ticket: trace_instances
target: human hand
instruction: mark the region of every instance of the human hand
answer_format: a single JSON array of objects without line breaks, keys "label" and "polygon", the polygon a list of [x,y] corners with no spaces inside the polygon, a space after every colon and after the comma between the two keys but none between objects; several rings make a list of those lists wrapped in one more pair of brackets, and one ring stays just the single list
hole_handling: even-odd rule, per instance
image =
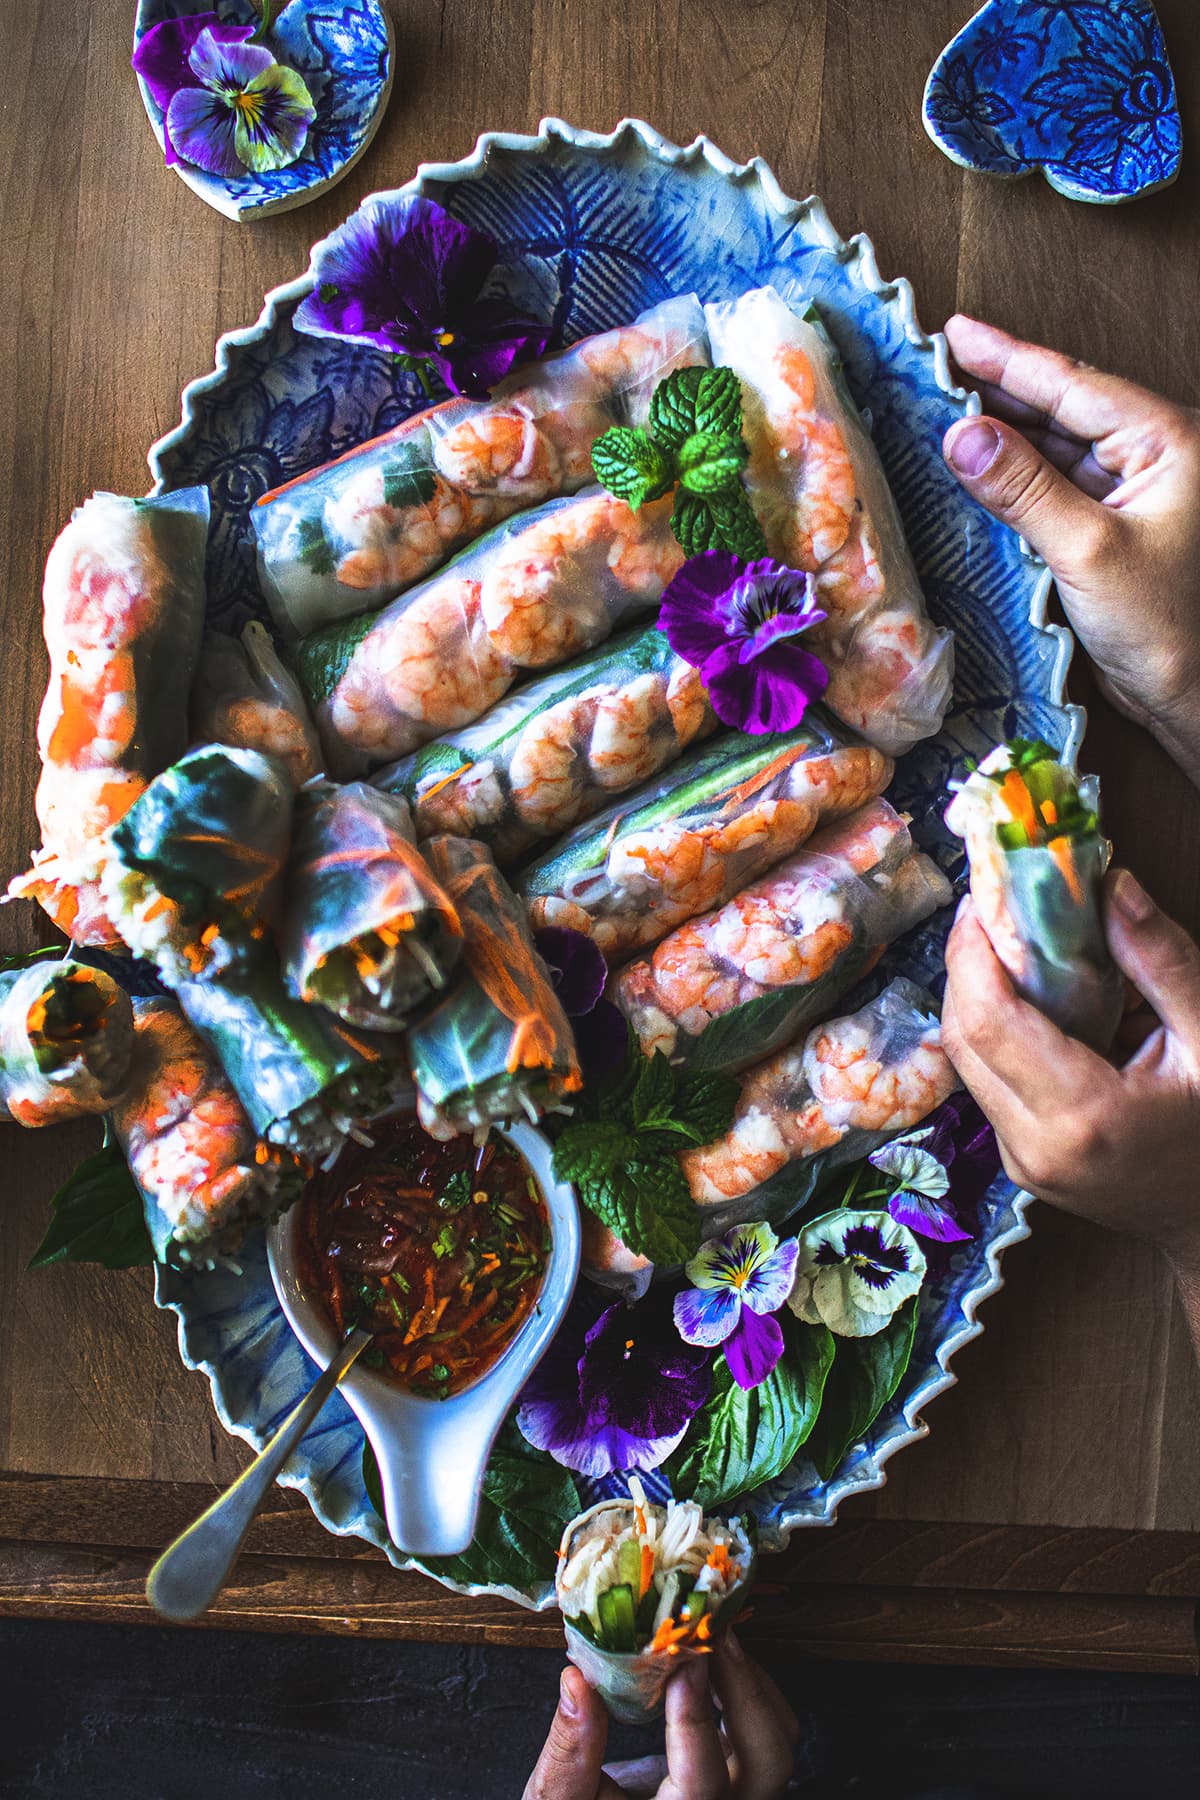
[{"label": "human hand", "polygon": [[1200,1347],[1200,1204],[1196,1183],[1196,1153],[1200,1138],[1200,948],[1156,906],[1131,874],[1119,869],[1106,878],[1105,930],[1113,959],[1153,1012],[1127,1015],[1124,1043],[1137,1046],[1118,1068],[1057,1028],[1018,996],[968,900],[960,910],[947,946],[948,981],[942,1019],[943,1041],[956,1069],[995,1127],[1005,1168],[1013,1180],[1055,1206],[1158,1244],[1172,1263]]},{"label": "human hand", "polygon": [[959,314],[946,323],[945,334],[958,367],[979,386],[986,416],[957,421],[946,434],[943,453],[965,490],[1025,537],[1052,569],[1065,612],[1100,673],[1103,688],[1119,709],[1148,728],[1200,786],[1200,412]]},{"label": "human hand", "polygon": [[[609,1720],[602,1702],[573,1665],[563,1671],[559,1704],[544,1749],[524,1791],[524,1800],[625,1800],[634,1795],[655,1795],[657,1800],[775,1800],[789,1785],[798,1730],[796,1717],[768,1675],[748,1659],[732,1633],[727,1634],[713,1658],[686,1663],[667,1685],[665,1709],[666,1771],[657,1758],[648,1787],[644,1778],[646,1767],[606,1771],[602,1768]],[[721,1714],[720,1731],[713,1711],[709,1680],[709,1661]]]}]

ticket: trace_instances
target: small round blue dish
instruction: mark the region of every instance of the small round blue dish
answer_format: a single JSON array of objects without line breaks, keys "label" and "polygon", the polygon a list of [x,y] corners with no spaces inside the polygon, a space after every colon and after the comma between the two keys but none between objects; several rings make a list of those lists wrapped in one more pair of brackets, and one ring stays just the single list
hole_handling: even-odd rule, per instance
[{"label": "small round blue dish", "polygon": [[[1075,758],[1084,715],[1064,702],[1071,635],[1046,621],[1049,574],[1018,540],[968,499],[944,467],[939,445],[949,423],[980,405],[952,382],[944,339],[921,330],[908,282],[882,278],[867,238],[841,239],[817,199],[790,200],[761,161],[738,166],[704,138],[680,148],[636,120],[602,136],[550,119],[535,137],[487,134],[463,162],[422,167],[411,186],[497,240],[515,301],[551,321],[556,344],[617,325],[669,294],[692,291],[713,302],[771,282],[788,298],[814,297],[842,355],[850,386],[871,422],[935,619],[954,628],[958,639],[954,705],[944,731],[903,759],[891,797],[914,816],[914,831],[954,878],[962,878],[962,847],[940,823],[951,780],[1002,736],[1037,734]],[[311,273],[269,294],[259,322],[220,340],[216,369],[184,391],[182,424],[151,449],[150,465],[161,489],[205,483],[214,501],[209,573],[213,620],[228,630],[267,613],[257,584],[249,508],[262,492],[400,421],[425,402],[416,379],[370,348],[297,334],[291,316],[311,285]],[[896,1396],[827,1482],[804,1456],[743,1504],[758,1520],[763,1548],[780,1548],[798,1525],[830,1523],[844,1497],[882,1485],[889,1456],[926,1433],[925,1406],[955,1380],[950,1360],[980,1329],[977,1307],[1000,1287],[1003,1249],[1027,1235],[1026,1197],[1001,1177],[989,1192],[980,1236],[959,1248],[947,1272],[923,1299],[913,1360]],[[158,1270],[157,1302],[177,1313],[182,1359],[207,1375],[225,1427],[260,1445],[315,1373],[278,1305],[261,1240],[247,1246],[241,1273]],[[283,1478],[303,1491],[330,1531],[366,1537],[406,1567],[365,1494],[361,1472],[362,1430],[346,1402],[335,1394]],[[886,971],[940,987],[947,917],[908,938],[886,961]],[[538,1607],[553,1602],[550,1581],[533,1590],[489,1589]]]},{"label": "small round blue dish", "polygon": [[[289,0],[272,23],[266,47],[303,77],[317,109],[302,155],[285,169],[233,178],[218,177],[182,161],[173,165],[182,180],[202,199],[229,218],[246,222],[300,206],[339,182],[366,151],[386,110],[393,78],[394,50],[391,22],[379,0]],[[138,0],[134,33],[135,47],[148,30],[165,20],[214,11],[223,22],[258,25],[260,14],[248,0]],[[138,78],[143,103],[160,146],[164,144],[163,113],[144,82]]]}]

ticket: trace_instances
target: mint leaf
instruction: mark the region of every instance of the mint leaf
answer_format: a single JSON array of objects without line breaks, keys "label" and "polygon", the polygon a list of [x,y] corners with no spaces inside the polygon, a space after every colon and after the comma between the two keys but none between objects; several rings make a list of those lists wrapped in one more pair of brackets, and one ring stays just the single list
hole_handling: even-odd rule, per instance
[{"label": "mint leaf", "polygon": [[697,401],[705,376],[712,371],[690,366],[673,372],[657,385],[652,396],[649,409],[649,429],[658,442],[668,449],[675,449],[697,430]]},{"label": "mint leaf", "polygon": [[735,436],[740,433],[742,420],[742,396],[740,379],[730,367],[719,366],[702,371],[696,391],[694,431],[714,436]]},{"label": "mint leaf", "polygon": [[629,1102],[634,1128],[639,1131],[646,1131],[670,1125],[675,1102],[675,1076],[669,1061],[661,1051],[656,1050],[651,1058],[641,1056],[636,1082]]},{"label": "mint leaf", "polygon": [[852,1445],[861,1439],[897,1390],[910,1361],[917,1319],[917,1299],[916,1295],[899,1310],[882,1332],[868,1338],[839,1338],[821,1412],[807,1448],[822,1480],[829,1480]]},{"label": "mint leaf", "polygon": [[673,1154],[634,1157],[612,1170],[603,1180],[580,1185],[580,1199],[610,1228],[633,1253],[667,1265],[686,1262],[700,1245],[700,1216],[686,1180]]},{"label": "mint leaf", "polygon": [[824,1327],[799,1327],[785,1315],[779,1319],[785,1333],[785,1352],[775,1370],[757,1387],[746,1392],[735,1383],[723,1357],[715,1364],[710,1398],[665,1468],[675,1494],[693,1499],[705,1509],[723,1505],[777,1477],[788,1467],[817,1421],[834,1352],[833,1335]]},{"label": "mint leaf", "polygon": [[671,457],[656,445],[646,432],[626,427],[614,427],[601,436],[592,447],[592,467],[597,479],[609,492],[626,501],[635,512],[646,502],[667,492],[674,482],[674,467]]},{"label": "mint leaf", "polygon": [[114,1141],[83,1161],[51,1200],[52,1216],[48,1230],[30,1262],[31,1270],[61,1261],[90,1262],[114,1269],[151,1265],[156,1260],[145,1220],[142,1197],[119,1146]]},{"label": "mint leaf", "polygon": [[635,1151],[634,1140],[622,1123],[610,1120],[579,1121],[567,1127],[558,1139],[554,1149],[553,1171],[557,1179],[585,1188],[589,1184],[602,1181]]},{"label": "mint leaf", "polygon": [[719,1073],[688,1076],[681,1081],[677,1107],[680,1117],[678,1129],[686,1133],[695,1144],[707,1146],[723,1136],[731,1128],[742,1085],[734,1077]]},{"label": "mint leaf", "polygon": [[705,500],[688,492],[682,487],[677,491],[671,522],[672,530],[687,557],[698,555],[708,550],[727,548],[711,511]]},{"label": "mint leaf", "polygon": [[679,452],[680,481],[683,488],[704,497],[727,493],[740,487],[741,470],[748,458],[748,448],[741,438],[711,438],[697,434],[688,440]]},{"label": "mint leaf", "polygon": [[767,548],[760,525],[745,491],[740,486],[734,490],[711,495],[707,501],[711,514],[714,528],[722,545],[747,562],[767,555]]}]

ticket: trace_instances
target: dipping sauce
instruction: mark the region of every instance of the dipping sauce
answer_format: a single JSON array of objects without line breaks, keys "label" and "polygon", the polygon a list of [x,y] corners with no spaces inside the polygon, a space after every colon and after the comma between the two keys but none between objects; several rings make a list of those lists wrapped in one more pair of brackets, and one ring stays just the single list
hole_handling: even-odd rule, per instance
[{"label": "dipping sauce", "polygon": [[410,1119],[392,1119],[372,1125],[373,1146],[348,1142],[333,1168],[311,1179],[300,1202],[299,1260],[306,1287],[319,1298],[340,1335],[362,1323],[378,1334],[359,1361],[391,1375],[415,1394],[443,1399],[476,1381],[497,1362],[537,1302],[550,1247],[550,1226],[544,1200],[525,1159],[494,1132],[480,1148],[468,1136],[437,1142]]}]

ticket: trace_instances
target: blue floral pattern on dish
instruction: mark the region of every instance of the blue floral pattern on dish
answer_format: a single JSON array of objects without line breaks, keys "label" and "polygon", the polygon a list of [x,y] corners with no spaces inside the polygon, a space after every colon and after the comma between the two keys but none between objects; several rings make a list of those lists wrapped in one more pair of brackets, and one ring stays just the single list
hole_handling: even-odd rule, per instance
[{"label": "blue floral pattern on dish", "polygon": [[[426,170],[415,186],[498,239],[513,301],[553,321],[560,342],[621,323],[664,295],[692,290],[713,301],[771,282],[789,298],[815,296],[879,446],[934,617],[958,633],[955,706],[943,732],[902,759],[892,796],[914,816],[914,831],[956,880],[962,875],[962,848],[940,822],[949,780],[1005,734],[1039,735],[1075,754],[1082,720],[1062,699],[1071,639],[1043,622],[1049,575],[1018,541],[967,498],[942,464],[940,442],[949,421],[978,406],[952,385],[944,345],[920,331],[907,283],[882,281],[867,240],[841,241],[817,202],[791,202],[761,163],[739,168],[703,140],[683,151],[634,122],[603,138],[548,120],[537,138],[489,136],[465,163]],[[289,321],[309,282],[276,290],[257,325],[221,340],[217,370],[185,391],[183,424],[150,451],[151,467],[163,489],[204,482],[214,495],[209,610],[227,628],[265,612],[256,584],[248,510],[257,494],[406,416],[423,403],[418,384],[378,351],[298,335]],[[749,1501],[768,1547],[782,1544],[793,1525],[831,1519],[842,1497],[881,1484],[886,1457],[925,1431],[920,1409],[951,1381],[947,1361],[978,1330],[974,1309],[999,1284],[999,1252],[1026,1233],[1023,1197],[1003,1178],[991,1190],[982,1237],[962,1246],[922,1314],[917,1351],[898,1395],[829,1483],[803,1461]],[[227,1427],[259,1443],[315,1373],[278,1309],[260,1241],[247,1246],[241,1273],[158,1270],[157,1298],[178,1313],[183,1359],[208,1374],[219,1416]],[[323,1523],[388,1548],[359,1478],[362,1430],[336,1394],[288,1467],[287,1480],[305,1491]],[[874,981],[899,972],[938,988],[943,974],[944,917],[894,950]],[[546,1605],[550,1589],[510,1597]]]},{"label": "blue floral pattern on dish", "polygon": [[[291,0],[275,18],[267,43],[279,59],[302,74],[317,111],[300,158],[283,169],[231,179],[209,174],[184,162],[174,165],[187,184],[217,210],[234,219],[260,218],[302,203],[340,180],[365,151],[381,118],[389,96],[393,70],[391,28],[380,0]],[[225,23],[258,23],[258,12],[247,0],[138,0],[134,42],[162,20],[215,11]],[[162,113],[143,83],[139,81],[145,108],[161,145],[163,138]]]},{"label": "blue floral pattern on dish", "polygon": [[928,133],[951,159],[974,171],[1011,176],[1041,170],[1052,187],[1069,198],[1108,204],[1130,200],[1171,183],[1179,172],[1182,135],[1174,83],[1163,35],[1152,6],[1144,0],[989,0],[942,53],[924,90],[923,118]]}]

